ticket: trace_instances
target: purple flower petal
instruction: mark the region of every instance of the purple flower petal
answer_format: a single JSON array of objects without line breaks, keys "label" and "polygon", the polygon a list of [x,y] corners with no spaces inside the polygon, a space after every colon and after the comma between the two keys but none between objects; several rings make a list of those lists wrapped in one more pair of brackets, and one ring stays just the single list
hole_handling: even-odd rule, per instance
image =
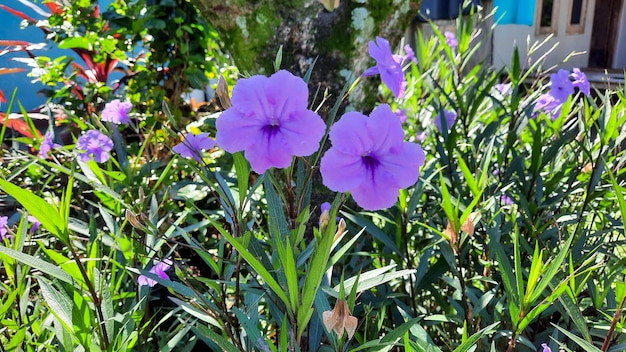
[{"label": "purple flower petal", "polygon": [[11,235],[7,235],[8,229],[7,231],[8,223],[8,216],[0,216],[0,241],[6,239],[4,238],[9,238],[13,237]]},{"label": "purple flower petal", "polygon": [[[402,57],[393,54],[389,42],[383,38],[377,36],[376,42],[370,41],[368,45],[370,56],[376,60],[376,66],[383,82],[391,91],[396,98],[401,98],[404,94],[407,83],[402,68]],[[365,72],[370,75],[374,72],[369,69]]]},{"label": "purple flower petal", "polygon": [[[156,275],[162,279],[166,280],[170,280],[169,276],[166,273],[167,270],[169,270],[173,263],[171,259],[166,259],[161,261],[152,267],[149,272]],[[146,276],[140,275],[137,281],[138,285],[142,286],[146,285],[152,287],[157,284],[157,281]]]},{"label": "purple flower petal", "polygon": [[54,143],[53,140],[54,135],[53,135],[52,131],[48,131],[44,136],[44,138],[40,145],[39,156],[43,158],[48,158],[48,155],[51,150],[55,148],[60,147],[60,145]]},{"label": "purple flower petal", "polygon": [[76,144],[76,149],[80,150],[79,155],[82,161],[87,162],[93,157],[94,160],[99,163],[107,161],[110,157],[109,153],[113,147],[113,143],[109,137],[96,130],[89,130],[79,138]]},{"label": "purple flower petal", "polygon": [[457,115],[456,111],[444,109],[435,117],[434,123],[440,133],[442,133],[445,122],[445,128],[448,132],[455,123]]},{"label": "purple flower petal", "polygon": [[172,150],[177,153],[184,157],[196,159],[198,162],[202,162],[202,150],[208,150],[212,148],[215,144],[214,140],[209,137],[208,133],[201,133],[197,135],[191,134],[187,134],[184,141],[173,147]]},{"label": "purple flower petal", "polygon": [[563,102],[567,100],[569,96],[574,93],[574,85],[569,76],[569,71],[561,69],[556,73],[551,74],[550,77],[551,84],[550,93],[557,101]]},{"label": "purple flower petal", "polygon": [[541,344],[542,349],[543,348],[542,352],[552,352],[550,348],[549,348],[547,344],[543,343],[544,344]]},{"label": "purple flower petal", "polygon": [[447,31],[444,34],[446,40],[446,44],[452,48],[454,49],[455,48],[458,46],[458,42],[455,34],[451,32]]},{"label": "purple flower petal", "polygon": [[319,115],[307,108],[308,100],[308,88],[303,80],[286,71],[282,70],[269,77],[255,76],[238,81],[233,90],[232,107],[221,114],[216,123],[217,131],[216,142],[222,148],[231,153],[243,151],[255,172],[262,173],[272,167],[284,168],[290,166],[293,156],[308,156],[318,150],[320,141],[325,132],[326,125]]},{"label": "purple flower petal", "polygon": [[116,124],[125,124],[130,123],[130,119],[128,114],[132,108],[132,104],[129,102],[122,102],[118,99],[116,99],[106,104],[101,117],[102,121],[110,122]]},{"label": "purple flower petal", "polygon": [[404,141],[404,133],[399,120],[386,104],[376,107],[369,117],[357,112],[346,113],[331,129],[330,136],[332,146],[325,154],[321,161],[320,166],[324,184],[333,191],[342,192],[350,191],[356,202],[366,210],[377,210],[392,206],[397,199],[400,188],[408,187],[416,182],[419,175],[419,168],[423,164],[425,156],[419,145]]},{"label": "purple flower petal", "polygon": [[578,68],[573,68],[573,72],[572,75],[574,79],[573,85],[577,88],[587,96],[591,95],[590,94],[590,84],[584,72],[583,72]]}]

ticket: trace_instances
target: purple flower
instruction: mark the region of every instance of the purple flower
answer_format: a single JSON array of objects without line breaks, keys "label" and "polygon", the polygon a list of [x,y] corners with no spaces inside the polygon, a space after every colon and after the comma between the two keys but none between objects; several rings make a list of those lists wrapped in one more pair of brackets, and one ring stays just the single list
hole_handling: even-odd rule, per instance
[{"label": "purple flower", "polygon": [[551,86],[550,90],[550,94],[555,99],[560,102],[564,102],[568,99],[569,95],[574,94],[574,85],[569,76],[569,71],[561,69],[556,73],[550,75]]},{"label": "purple flower", "polygon": [[421,143],[423,143],[427,137],[428,135],[428,133],[426,131],[416,132],[415,140]]},{"label": "purple flower", "polygon": [[511,83],[499,83],[501,84],[497,84],[494,86],[497,91],[503,96],[506,96],[510,94],[512,90],[512,86]]},{"label": "purple flower", "polygon": [[452,48],[454,49],[455,48],[458,46],[458,42],[456,37],[454,33],[447,31],[444,34],[446,40],[446,44]]},{"label": "purple flower", "polygon": [[505,206],[512,205],[514,204],[514,202],[510,197],[505,194],[502,194],[500,198],[501,203]]},{"label": "purple flower", "polygon": [[9,239],[13,237],[12,235],[6,233],[9,231],[7,230],[8,224],[8,216],[0,216],[0,240],[4,240],[5,238]]},{"label": "purple flower", "polygon": [[41,224],[34,216],[30,215],[28,215],[27,220],[32,223],[31,230],[31,232],[36,232],[38,228]]},{"label": "purple flower", "polygon": [[191,134],[187,134],[184,141],[173,147],[173,151],[179,154],[184,157],[193,158],[199,162],[202,162],[202,150],[208,150],[212,148],[215,144],[214,140],[209,137],[208,133],[201,133],[197,135]]},{"label": "purple flower", "polygon": [[543,347],[543,351],[541,352],[552,352],[550,348],[549,348],[547,344],[543,343],[544,344],[541,344],[542,349]]},{"label": "purple flower", "polygon": [[[170,279],[166,272],[173,264],[170,258],[165,260],[161,261],[151,268],[149,272],[156,275],[162,279],[166,280]],[[157,283],[156,281],[143,275],[140,275],[137,281],[138,285],[142,286],[145,285],[152,287]]]},{"label": "purple flower", "polygon": [[216,142],[220,147],[229,152],[245,151],[245,155],[255,172],[262,173],[271,167],[284,168],[290,166],[293,156],[308,156],[318,150],[320,141],[326,131],[326,125],[319,115],[307,108],[309,91],[305,82],[287,71],[282,70],[268,77],[258,75],[237,81],[232,94],[232,106],[221,114],[216,123],[217,131]]},{"label": "purple flower", "polygon": [[410,60],[417,64],[417,58],[416,58],[413,50],[410,45],[408,45],[408,44],[404,46],[405,56],[403,59],[403,61],[408,61]]},{"label": "purple flower", "polygon": [[407,119],[407,111],[403,109],[396,109],[395,113],[396,115],[400,119],[401,123],[404,123]]},{"label": "purple flower", "polygon": [[587,96],[591,95],[590,94],[590,84],[584,72],[580,71],[580,69],[578,68],[573,68],[573,72],[572,75],[574,79],[573,83],[574,87],[577,87],[581,92]]},{"label": "purple flower", "polygon": [[130,121],[128,114],[132,108],[132,104],[129,102],[122,102],[118,99],[116,99],[106,104],[101,116],[102,121],[110,122],[114,124],[128,124]]},{"label": "purple flower", "polygon": [[332,127],[329,134],[332,146],[321,159],[320,169],[324,184],[333,191],[342,192],[350,191],[355,201],[365,210],[376,210],[390,207],[397,201],[399,189],[413,185],[418,179],[420,166],[424,163],[425,155],[419,144],[404,142],[404,133],[399,119],[395,116],[389,105],[383,104],[374,109],[369,118],[358,112],[348,112]]},{"label": "purple flower", "polygon": [[43,158],[47,158],[50,151],[55,148],[60,147],[60,145],[54,143],[53,140],[53,135],[52,131],[48,131],[44,136],[44,138],[40,146],[39,156]]},{"label": "purple flower", "polygon": [[457,115],[456,111],[452,110],[443,109],[435,118],[434,123],[441,134],[444,126],[443,123],[445,123],[445,129],[449,131],[452,126],[454,125]]},{"label": "purple flower", "polygon": [[555,98],[550,94],[542,94],[537,100],[533,109],[534,114],[535,118],[539,111],[542,111],[547,114],[552,116],[553,119],[557,119],[560,115],[563,103]]},{"label": "purple flower", "polygon": [[379,73],[383,82],[391,91],[396,98],[401,98],[404,94],[407,83],[402,68],[402,57],[397,55],[393,55],[391,49],[389,42],[385,39],[380,37],[376,37],[376,42],[370,41],[368,45],[370,56],[376,60],[376,66],[367,69],[363,74],[363,76],[373,76]]},{"label": "purple flower", "polygon": [[96,130],[89,130],[79,138],[76,144],[76,149],[81,150],[79,154],[82,161],[86,162],[90,161],[92,154],[95,161],[99,163],[106,162],[109,158],[109,153],[113,147],[113,143],[109,137],[102,133]]}]

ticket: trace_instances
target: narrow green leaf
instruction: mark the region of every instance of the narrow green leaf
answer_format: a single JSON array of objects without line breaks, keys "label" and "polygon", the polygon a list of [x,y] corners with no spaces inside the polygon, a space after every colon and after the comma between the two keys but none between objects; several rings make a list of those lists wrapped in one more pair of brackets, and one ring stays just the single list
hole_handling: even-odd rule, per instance
[{"label": "narrow green leaf", "polygon": [[40,222],[43,227],[66,244],[68,243],[69,239],[67,231],[67,225],[59,214],[58,210],[43,199],[37,196],[31,191],[27,189],[19,187],[0,178],[0,188],[15,199],[33,216]]},{"label": "narrow green leaf", "polygon": [[14,250],[10,248],[0,245],[0,253],[4,254],[33,268],[40,270],[45,273],[59,280],[71,284],[75,283],[70,275],[69,275],[63,270],[57,266],[49,263],[36,257],[20,252]]}]

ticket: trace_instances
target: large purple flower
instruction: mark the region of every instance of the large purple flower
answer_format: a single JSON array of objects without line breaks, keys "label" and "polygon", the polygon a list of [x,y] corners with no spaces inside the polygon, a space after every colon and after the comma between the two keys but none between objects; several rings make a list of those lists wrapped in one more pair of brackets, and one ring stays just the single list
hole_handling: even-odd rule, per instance
[{"label": "large purple flower", "polygon": [[201,133],[197,135],[191,134],[187,134],[184,141],[173,147],[173,151],[179,154],[184,157],[193,158],[199,162],[202,162],[202,150],[208,150],[212,148],[215,144],[214,140],[209,137],[208,133]]},{"label": "large purple flower", "polygon": [[419,170],[425,159],[425,155],[420,145],[404,141],[404,133],[400,121],[394,114],[389,105],[383,104],[374,109],[369,118],[358,112],[347,112],[338,122],[333,125],[330,131],[331,148],[325,153],[320,166],[324,184],[333,191],[342,192],[350,191],[356,202],[366,210],[376,210],[391,207],[397,200],[400,188],[410,187],[418,180]]},{"label": "large purple flower", "polygon": [[89,130],[79,138],[76,144],[76,149],[80,150],[79,155],[82,161],[87,162],[91,159],[92,155],[94,160],[99,163],[106,162],[109,158],[109,153],[113,147],[113,143],[109,137],[102,133],[96,130]]},{"label": "large purple flower", "polygon": [[232,153],[243,151],[255,172],[262,173],[271,167],[284,168],[290,166],[293,156],[308,156],[318,150],[320,141],[325,132],[326,125],[319,115],[307,108],[309,91],[305,82],[287,71],[282,70],[268,77],[258,75],[239,80],[233,89],[232,106],[221,114],[216,123],[217,130],[216,141],[221,148]]},{"label": "large purple flower", "polygon": [[370,41],[368,46],[370,56],[376,60],[376,65],[366,70],[363,74],[363,76],[373,76],[379,73],[383,82],[391,91],[396,98],[401,98],[404,94],[407,83],[402,68],[402,64],[403,58],[398,55],[393,55],[389,42],[385,39],[377,36],[376,42]]},{"label": "large purple flower", "polygon": [[550,90],[550,94],[557,100],[561,102],[565,102],[570,95],[574,93],[574,85],[569,76],[570,75],[569,71],[561,69],[556,73],[551,74],[550,77],[551,85]]},{"label": "large purple flower", "polygon": [[128,114],[132,108],[132,104],[129,102],[122,102],[118,99],[116,99],[106,104],[101,116],[102,121],[107,121],[116,124],[128,124],[130,121]]},{"label": "large purple flower", "polygon": [[[173,263],[172,263],[171,259],[166,259],[161,261],[152,267],[149,272],[156,275],[162,279],[168,280],[170,279],[166,272],[168,270],[169,270]],[[157,281],[147,277],[143,275],[140,275],[137,281],[138,285],[142,286],[145,285],[152,287],[156,285]]]}]

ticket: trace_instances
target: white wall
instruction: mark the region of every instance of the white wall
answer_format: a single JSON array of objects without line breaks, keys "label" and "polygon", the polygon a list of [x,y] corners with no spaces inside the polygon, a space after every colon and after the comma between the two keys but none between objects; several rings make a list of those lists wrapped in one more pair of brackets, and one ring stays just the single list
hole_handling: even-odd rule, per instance
[{"label": "white wall", "polygon": [[[594,9],[596,0],[588,0],[585,19],[584,34],[567,34],[566,29],[568,21],[568,0],[559,0],[557,31],[555,35],[530,57],[531,64],[537,60],[557,43],[556,48],[543,60],[543,69],[558,68],[570,69],[574,67],[584,67],[588,65],[589,49],[593,24]],[[495,27],[493,41],[493,62],[497,69],[510,65],[514,46],[517,45],[520,56],[522,67],[526,67],[530,65],[527,53],[529,47],[526,43],[542,42],[548,35],[535,35],[535,29],[538,24],[536,20],[534,26],[530,26],[513,24],[499,25]],[[573,52],[585,52],[569,58],[567,62],[562,61]],[[537,3],[535,12],[540,10]],[[624,37],[626,42],[626,34]]]}]

